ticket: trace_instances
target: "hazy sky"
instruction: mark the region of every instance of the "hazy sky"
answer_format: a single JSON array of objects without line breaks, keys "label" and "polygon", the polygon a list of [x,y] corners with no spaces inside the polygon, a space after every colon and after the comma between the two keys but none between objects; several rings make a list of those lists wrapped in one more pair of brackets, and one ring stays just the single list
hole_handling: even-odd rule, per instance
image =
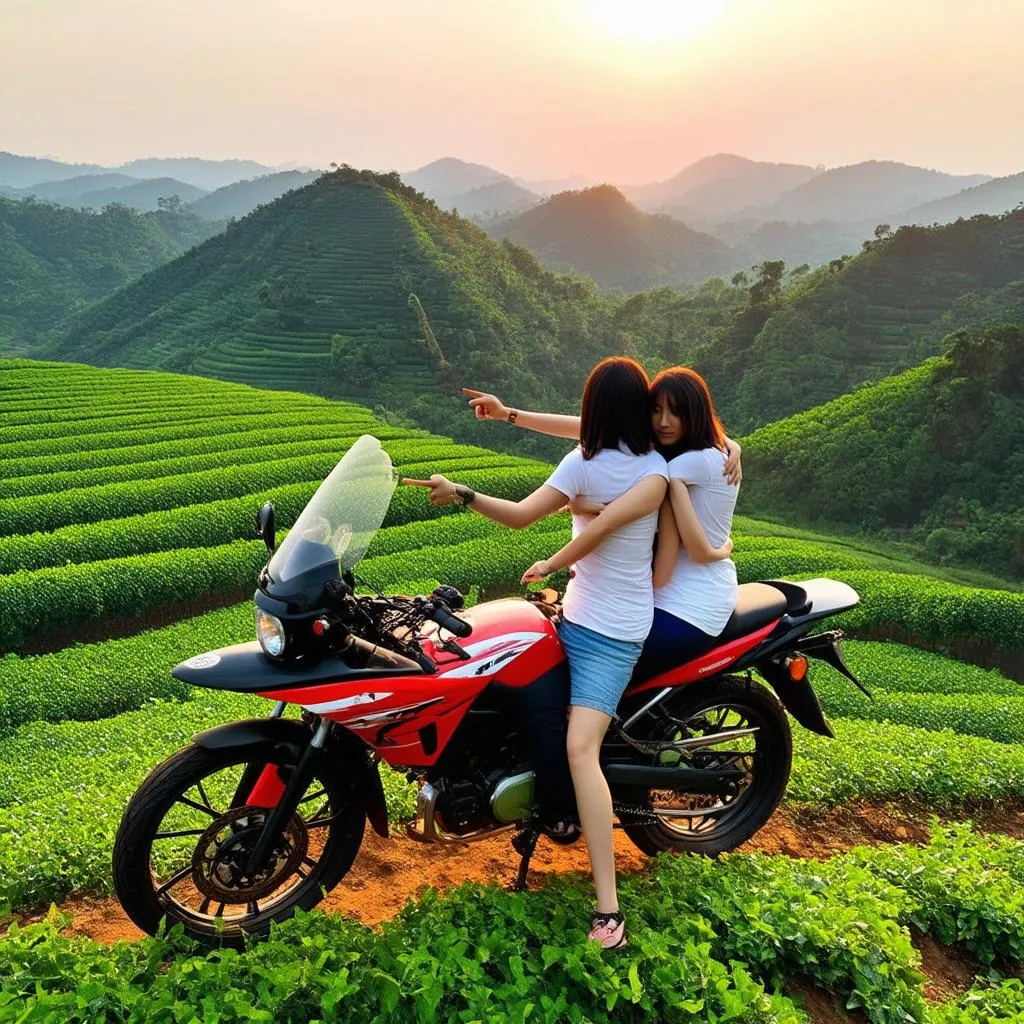
[{"label": "hazy sky", "polygon": [[150,154],[253,158],[269,164],[293,161],[407,170],[448,154],[533,178],[576,174],[625,183],[664,179],[701,156],[726,151],[761,159],[835,166],[870,158],[895,159],[950,171],[1006,174],[1024,170],[1024,0],[405,0],[0,0],[0,150],[111,164]]}]

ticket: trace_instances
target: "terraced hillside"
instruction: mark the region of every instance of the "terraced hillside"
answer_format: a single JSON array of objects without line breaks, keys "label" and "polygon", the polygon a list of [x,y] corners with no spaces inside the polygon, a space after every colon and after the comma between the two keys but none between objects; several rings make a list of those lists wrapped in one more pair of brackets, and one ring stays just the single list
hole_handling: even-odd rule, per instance
[{"label": "terraced hillside", "polygon": [[921,366],[756,431],[744,440],[750,479],[742,499],[748,508],[802,522],[900,532],[936,561],[983,566],[1004,576],[1024,576],[1024,395],[1024,328],[1005,325],[975,335],[965,331],[952,336],[948,353]]},{"label": "terraced hillside", "polygon": [[[549,877],[545,887],[517,896],[480,884],[412,905],[381,932],[319,912],[292,922],[247,953],[195,954],[173,937],[108,948],[61,934],[59,920],[13,927],[0,941],[0,1021],[348,1020],[529,1019],[538,1002],[552,1021],[597,1019],[611,1008],[621,1020],[805,1022],[822,1007],[856,1007],[870,1024],[981,1024],[1022,1014],[1024,789],[1024,688],[1006,676],[920,649],[964,640],[1024,652],[1024,594],[953,585],[853,548],[785,537],[755,521],[741,521],[735,534],[741,578],[832,576],[855,585],[863,602],[837,622],[854,633],[897,629],[917,647],[857,640],[846,644],[851,666],[876,693],[870,702],[827,668],[811,670],[838,738],[829,741],[794,728],[794,768],[772,855],[744,853],[719,860],[665,859],[623,880],[632,947],[615,960],[587,948],[579,924],[589,912],[590,890],[577,878]],[[363,432],[378,435],[401,470],[419,475],[436,469],[491,492],[520,496],[546,477],[548,466],[381,424],[359,406],[192,377],[56,363],[0,362],[0,628],[0,805],[0,904],[18,916],[76,894],[93,900],[66,904],[80,933],[102,923],[106,940],[119,934],[109,894],[111,845],[125,802],[152,765],[210,725],[266,710],[259,698],[191,689],[168,676],[170,667],[196,652],[252,638],[252,602],[242,600],[266,554],[251,536],[254,510],[269,496],[285,529],[339,455]],[[567,539],[564,516],[513,534],[464,509],[436,510],[417,489],[400,489],[358,573],[376,587],[419,593],[439,578],[470,591],[514,583],[523,568]],[[416,894],[424,873],[401,868],[413,854],[398,838],[360,859],[363,885]],[[493,880],[495,847],[487,860],[461,848],[449,857],[446,877]],[[385,773],[389,815],[398,823],[412,812],[412,790],[404,775]],[[902,843],[849,851],[849,822],[874,823],[871,839],[902,837]],[[978,813],[985,828],[926,826],[930,812],[948,819]],[[194,616],[185,610],[188,598],[233,599],[233,604]],[[820,863],[777,853],[783,851],[840,854]],[[48,638],[50,653],[28,655],[25,641]],[[147,630],[142,616],[161,604],[163,624]],[[78,645],[66,630],[88,626],[98,635]],[[342,882],[331,905],[344,910],[347,891]],[[937,960],[951,963],[951,975],[935,976]]]},{"label": "terraced hillside", "polygon": [[[87,311],[55,340],[52,355],[101,365],[174,369],[272,388],[287,388],[403,408],[424,396],[423,422],[431,424],[430,407],[449,400],[446,371],[451,365],[489,386],[518,376],[553,403],[569,379],[577,391],[590,364],[617,347],[603,304],[583,285],[551,275],[523,250],[497,245],[466,221],[443,211],[392,176],[342,169],[328,174],[240,220],[198,249]],[[576,341],[580,362],[558,366],[558,346]],[[417,303],[425,314],[434,342],[421,323]]]},{"label": "terraced hillside", "polygon": [[982,216],[940,227],[904,227],[869,244],[868,248],[850,260],[839,260],[803,278],[780,297],[756,303],[728,330],[693,354],[694,364],[706,374],[734,430],[741,432],[834,398],[864,383],[901,371],[940,351],[943,337],[955,329],[1008,322],[1024,324],[1024,209],[998,217]]}]

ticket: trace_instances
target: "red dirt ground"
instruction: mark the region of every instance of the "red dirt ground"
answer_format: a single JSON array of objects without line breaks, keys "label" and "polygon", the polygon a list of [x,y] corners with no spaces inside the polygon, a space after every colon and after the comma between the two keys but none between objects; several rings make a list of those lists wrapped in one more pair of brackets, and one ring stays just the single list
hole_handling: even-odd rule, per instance
[{"label": "red dirt ground", "polygon": [[[388,841],[368,830],[354,867],[341,885],[320,905],[322,909],[337,911],[371,926],[391,918],[409,901],[430,887],[443,892],[466,881],[513,883],[519,859],[509,845],[509,831],[469,844],[424,846],[407,838],[399,827]],[[764,828],[739,850],[823,859],[856,845],[926,840],[932,811],[926,808],[881,806],[859,803],[826,811],[782,806]],[[103,943],[142,937],[114,899],[84,897],[69,899],[59,908],[72,916],[69,934],[87,936]],[[531,862],[530,888],[541,886],[548,875],[572,872],[588,873],[589,866],[583,841],[565,849],[542,840]],[[1001,805],[959,816],[972,818],[979,829],[1024,838],[1024,805]],[[622,831],[616,831],[616,860],[621,874],[642,871],[648,859],[634,847]]]}]

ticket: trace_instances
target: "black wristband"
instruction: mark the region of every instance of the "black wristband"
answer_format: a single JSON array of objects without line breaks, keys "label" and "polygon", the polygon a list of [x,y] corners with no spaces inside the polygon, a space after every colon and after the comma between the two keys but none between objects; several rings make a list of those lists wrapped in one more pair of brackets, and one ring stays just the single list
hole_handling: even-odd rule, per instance
[{"label": "black wristband", "polygon": [[515,424],[519,414],[518,411],[513,409],[514,410],[510,410],[506,418],[508,423]]},{"label": "black wristband", "polygon": [[464,485],[455,484],[455,489],[456,493],[460,500],[462,505],[466,506],[472,503],[476,496],[476,492]]}]

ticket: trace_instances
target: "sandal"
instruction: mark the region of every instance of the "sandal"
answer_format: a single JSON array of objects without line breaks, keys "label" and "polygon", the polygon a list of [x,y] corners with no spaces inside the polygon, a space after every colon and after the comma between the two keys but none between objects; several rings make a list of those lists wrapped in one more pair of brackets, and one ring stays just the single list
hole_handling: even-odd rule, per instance
[{"label": "sandal", "polygon": [[599,943],[602,948],[611,949],[626,947],[628,943],[625,937],[625,929],[623,915],[618,911],[606,913],[596,913],[592,922],[592,927],[588,935],[588,940]]},{"label": "sandal", "polygon": [[562,819],[552,824],[541,823],[541,830],[543,834],[557,844],[567,846],[576,842],[582,836],[582,831],[578,823],[571,819]]}]

